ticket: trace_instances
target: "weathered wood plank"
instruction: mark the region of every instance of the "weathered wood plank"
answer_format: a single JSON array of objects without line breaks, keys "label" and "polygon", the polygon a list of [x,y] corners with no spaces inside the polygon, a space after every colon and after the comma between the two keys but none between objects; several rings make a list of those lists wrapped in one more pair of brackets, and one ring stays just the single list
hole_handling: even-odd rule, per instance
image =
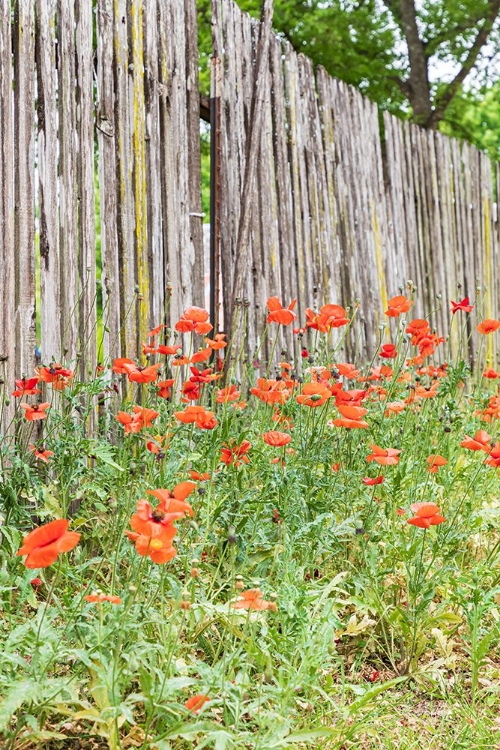
[{"label": "weathered wood plank", "polygon": [[80,370],[82,378],[95,377],[97,360],[96,341],[97,325],[96,261],[95,226],[94,165],[94,144],[93,59],[93,14],[91,4],[84,0],[78,0],[75,5],[76,37],[76,71],[77,85],[75,90],[77,114],[77,168],[76,173],[78,189],[78,228],[80,296],[79,315],[79,342]]},{"label": "weathered wood plank", "polygon": [[116,140],[114,76],[114,33],[113,0],[98,0],[97,11],[97,100],[96,123],[98,147],[98,172],[101,222],[101,274],[103,333],[103,349],[97,353],[101,362],[107,359],[122,356],[120,331],[121,327],[121,319],[120,270],[118,240],[117,191],[116,178],[117,172],[116,153],[117,149]]},{"label": "weathered wood plank", "polygon": [[56,0],[36,0],[37,32],[35,40],[36,48],[38,140],[38,201],[40,221],[40,331],[42,346],[41,351],[44,361],[59,360],[61,353],[61,326],[55,323],[60,319],[60,298],[61,290],[59,244],[59,212],[57,188],[58,147],[57,118],[53,115],[57,110],[56,19]]},{"label": "weathered wood plank", "polygon": [[35,107],[34,96],[35,28],[34,5],[18,0],[14,6],[14,160],[15,190],[14,233],[15,261],[15,359],[17,376],[32,375],[35,362],[36,332],[35,301],[35,248],[34,213],[34,118]]},{"label": "weathered wood plank", "polygon": [[15,197],[14,174],[14,124],[12,94],[13,73],[11,12],[10,3],[1,3],[0,8],[0,182],[2,187],[0,193],[0,288],[2,289],[0,333],[0,392],[4,391],[0,409],[0,431],[4,433],[10,425],[14,410],[13,398],[8,407],[5,402],[10,400],[10,395],[13,389],[14,379],[17,375],[15,353],[16,342],[15,319],[15,275],[16,253],[14,241],[14,213]]}]

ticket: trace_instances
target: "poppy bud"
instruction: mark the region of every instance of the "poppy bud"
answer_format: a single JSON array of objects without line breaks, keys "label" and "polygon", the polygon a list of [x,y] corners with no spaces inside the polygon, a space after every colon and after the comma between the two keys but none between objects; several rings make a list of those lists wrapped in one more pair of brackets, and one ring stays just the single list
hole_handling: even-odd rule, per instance
[{"label": "poppy bud", "polygon": [[191,608],[190,596],[190,592],[185,590],[182,594],[182,598],[179,605],[181,610],[190,610]]},{"label": "poppy bud", "polygon": [[199,578],[200,572],[198,568],[196,567],[192,567],[190,573],[191,577],[197,579],[195,578]]},{"label": "poppy bud", "polygon": [[303,350],[302,348],[301,355],[304,359],[305,358],[309,357],[309,353],[307,349],[304,348]]},{"label": "poppy bud", "polygon": [[239,590],[243,590],[244,588],[244,583],[243,578],[241,575],[237,575],[239,576],[236,576],[235,588]]},{"label": "poppy bud", "polygon": [[236,544],[236,532],[235,527],[231,525],[228,529],[228,535],[227,540],[229,544]]}]

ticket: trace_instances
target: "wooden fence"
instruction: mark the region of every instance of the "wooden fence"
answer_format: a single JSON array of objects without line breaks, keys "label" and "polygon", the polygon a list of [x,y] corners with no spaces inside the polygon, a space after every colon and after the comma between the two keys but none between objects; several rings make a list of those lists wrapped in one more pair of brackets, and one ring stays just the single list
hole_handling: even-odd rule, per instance
[{"label": "wooden fence", "polygon": [[[309,59],[271,33],[266,60],[261,59],[264,26],[241,11],[233,0],[213,0],[214,52],[220,59],[222,167],[220,247],[225,289],[226,317],[234,318],[235,270],[248,253],[244,287],[237,293],[249,301],[248,327],[252,349],[264,328],[265,300],[278,289],[285,302],[297,296],[301,321],[306,306],[332,301],[354,308],[360,303],[349,349],[371,353],[379,336],[378,326],[388,321],[383,314],[387,299],[399,293],[410,278],[418,289],[413,317],[435,312],[431,321],[440,332],[448,333],[450,323],[449,300],[469,296],[477,300],[484,317],[498,317],[500,293],[499,258],[499,225],[497,220],[494,183],[500,188],[498,164],[494,175],[489,157],[472,146],[431,131],[427,131],[384,113],[382,134],[377,106],[351,87],[330,77],[323,68],[315,72]],[[254,100],[263,114],[263,125],[257,134],[259,155],[254,188],[249,196],[243,190],[256,129]],[[239,246],[240,217],[247,198],[252,204],[250,233],[245,247]],[[492,362],[498,349],[490,336],[488,355]]]},{"label": "wooden fence", "polygon": [[[33,373],[37,341],[44,364],[54,359],[76,364],[83,376],[108,356],[136,356],[149,326],[175,321],[188,304],[204,304],[204,264],[201,198],[196,0],[97,0],[95,14],[88,0],[1,0],[0,17],[0,361],[8,394],[16,377]],[[296,296],[301,320],[306,306],[334,301],[358,310],[349,353],[374,351],[386,301],[411,278],[419,289],[415,315],[438,308],[433,320],[440,331],[449,329],[449,298],[478,295],[485,318],[499,316],[499,234],[493,185],[500,187],[498,166],[493,174],[488,157],[471,146],[384,115],[382,136],[378,108],[354,89],[313,68],[311,61],[240,10],[233,0],[212,0],[214,57],[213,61],[212,128],[218,154],[212,237],[216,272],[220,252],[225,322],[234,321],[236,299],[241,301],[247,321],[249,356],[257,348],[265,323],[265,300],[275,293],[286,303]],[[488,354],[492,362],[496,352],[492,336]],[[289,332],[282,344],[292,351]],[[98,298],[102,307],[102,320],[97,320]]]}]

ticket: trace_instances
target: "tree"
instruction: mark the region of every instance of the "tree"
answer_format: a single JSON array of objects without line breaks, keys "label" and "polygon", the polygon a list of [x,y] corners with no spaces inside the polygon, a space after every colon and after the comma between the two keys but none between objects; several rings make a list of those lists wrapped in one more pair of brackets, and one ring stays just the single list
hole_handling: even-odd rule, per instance
[{"label": "tree", "polygon": [[[447,122],[449,113],[453,111],[454,129],[461,129],[456,119],[486,91],[498,86],[499,70],[495,68],[496,50],[500,50],[500,0],[276,0],[274,28],[297,49],[308,55],[316,65],[322,64],[330,74],[355,86],[385,109],[409,118],[425,127],[443,129],[441,124]],[[237,0],[240,7],[256,16],[260,14],[261,0]],[[201,17],[208,21],[210,0],[198,0]],[[201,39],[201,47],[206,51],[210,28],[207,23]]]}]

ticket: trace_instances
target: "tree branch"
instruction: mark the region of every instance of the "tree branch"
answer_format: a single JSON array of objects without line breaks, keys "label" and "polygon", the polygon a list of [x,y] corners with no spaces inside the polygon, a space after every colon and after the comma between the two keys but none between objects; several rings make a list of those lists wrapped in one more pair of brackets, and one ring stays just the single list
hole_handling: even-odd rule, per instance
[{"label": "tree branch", "polygon": [[441,95],[436,98],[434,110],[427,124],[428,127],[435,128],[443,118],[446,110],[475,64],[478,56],[482,48],[485,44],[492,29],[496,19],[500,11],[500,0],[492,0],[490,4],[489,11],[480,30],[478,32],[474,41],[460,70]]}]

